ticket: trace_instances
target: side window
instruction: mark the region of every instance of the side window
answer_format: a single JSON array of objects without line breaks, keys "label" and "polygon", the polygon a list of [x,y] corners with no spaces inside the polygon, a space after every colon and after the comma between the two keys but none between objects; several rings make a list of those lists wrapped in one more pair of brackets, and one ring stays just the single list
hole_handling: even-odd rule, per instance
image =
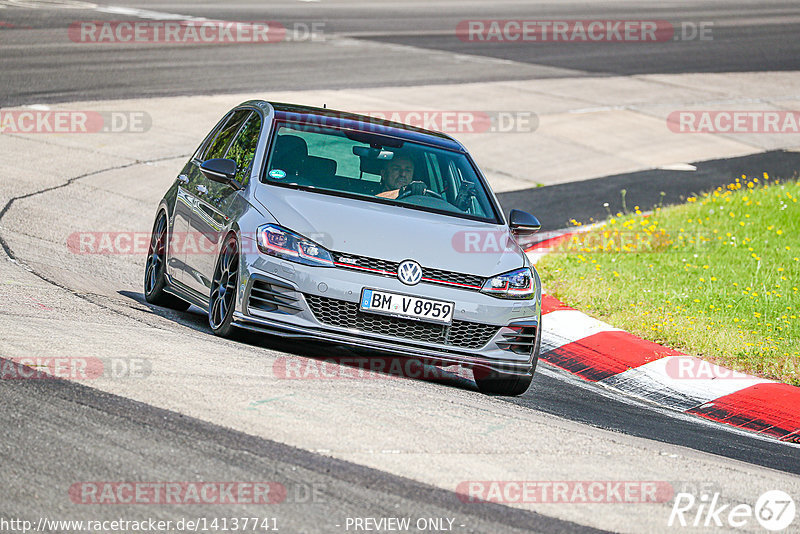
[{"label": "side window", "polygon": [[219,158],[223,158],[232,140],[240,128],[251,112],[248,110],[240,110],[235,112],[220,130],[216,137],[210,144],[201,159],[204,161],[210,159]]},{"label": "side window", "polygon": [[232,113],[229,113],[221,119],[214,128],[206,137],[194,153],[193,159],[204,161],[203,155],[207,151],[208,147],[212,144],[219,132],[225,125],[232,115]]},{"label": "side window", "polygon": [[236,161],[237,165],[237,170],[236,179],[241,185],[246,185],[250,175],[261,128],[261,119],[258,113],[252,113],[238,135],[229,148],[225,157]]}]

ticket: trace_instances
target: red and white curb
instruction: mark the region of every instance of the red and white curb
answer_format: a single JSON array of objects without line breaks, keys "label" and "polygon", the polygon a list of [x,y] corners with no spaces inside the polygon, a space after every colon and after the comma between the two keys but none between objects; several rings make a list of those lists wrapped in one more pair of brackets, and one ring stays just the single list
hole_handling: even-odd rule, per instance
[{"label": "red and white curb", "polygon": [[[730,370],[643,339],[598,320],[570,307],[548,295],[543,295],[542,310],[543,315],[540,360],[565,370],[583,379],[665,407],[726,424],[786,442],[800,443],[800,388]],[[562,234],[538,243],[527,252],[534,263],[559,241],[569,238],[570,234]]]}]

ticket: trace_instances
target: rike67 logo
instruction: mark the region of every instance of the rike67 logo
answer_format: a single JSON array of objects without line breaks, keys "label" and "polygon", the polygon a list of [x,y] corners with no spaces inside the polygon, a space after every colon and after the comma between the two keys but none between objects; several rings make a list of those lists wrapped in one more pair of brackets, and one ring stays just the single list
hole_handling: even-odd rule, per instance
[{"label": "rike67 logo", "polygon": [[766,530],[776,532],[785,530],[794,522],[796,511],[794,500],[786,492],[779,490],[772,490],[764,493],[758,498],[754,506],[744,503],[722,503],[719,493],[704,493],[698,498],[690,493],[677,493],[674,500],[673,507],[668,520],[668,526],[691,527],[705,529],[712,527],[754,528],[753,518]]}]

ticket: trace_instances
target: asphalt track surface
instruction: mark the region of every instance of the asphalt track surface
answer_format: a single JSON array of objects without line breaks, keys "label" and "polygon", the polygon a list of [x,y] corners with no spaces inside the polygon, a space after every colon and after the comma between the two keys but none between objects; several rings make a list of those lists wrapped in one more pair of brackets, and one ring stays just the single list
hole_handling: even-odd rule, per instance
[{"label": "asphalt track surface", "polygon": [[[443,0],[432,2],[329,0],[322,2],[285,1],[267,4],[253,0],[203,5],[188,1],[121,3],[126,7],[219,20],[240,21],[276,21],[291,29],[310,28],[312,24],[323,24],[322,41],[236,45],[90,44],[70,41],[66,28],[73,22],[128,20],[133,17],[84,9],[47,9],[48,2],[9,0],[41,7],[34,9],[0,8],[1,73],[0,106],[66,101],[166,95],[232,93],[292,89],[393,86],[559,77],[605,76],[663,73],[793,70],[800,68],[800,5],[790,0],[764,2],[696,2],[666,5],[662,2],[529,2],[522,0],[496,2]],[[649,43],[486,43],[461,41],[454,32],[459,22],[472,19],[605,20],[663,20],[674,25],[712,23],[712,41],[691,40]]]},{"label": "asphalt track surface", "polygon": [[[311,525],[345,524],[345,517],[371,515],[399,517],[450,517],[474,532],[561,532],[588,533],[601,531],[537,514],[490,503],[477,505],[461,502],[451,492],[347,462],[326,457],[112,395],[104,394],[71,381],[45,381],[0,382],[0,405],[4,413],[4,435],[0,448],[7,464],[4,473],[6,495],[2,502],[5,517],[53,517],[55,511],[35,491],[58,489],[63,495],[76,479],[96,481],[112,480],[117,472],[114,464],[122,458],[135,462],[142,480],[264,480],[280,482],[286,489],[286,500],[280,503],[280,513],[275,512],[280,530],[291,532],[313,531]],[[153,517],[168,520],[178,517],[265,517],[264,505],[204,506],[200,514],[192,504],[148,513]],[[112,520],[120,516],[116,507],[94,506],[91,518]],[[53,469],[53,440],[63,445],[58,450],[58,469]]]},{"label": "asphalt track surface", "polygon": [[[243,2],[219,7],[172,1],[167,8],[155,2],[137,2],[135,7],[226,20],[277,20],[283,23],[325,21],[325,32],[338,35],[326,47],[313,43],[274,47],[240,46],[169,47],[114,45],[101,49],[63,42],[66,25],[75,20],[118,20],[121,16],[73,9],[0,9],[0,20],[12,26],[0,30],[2,80],[0,102],[3,106],[45,102],[276,89],[359,87],[439,82],[456,83],[543,76],[595,76],[663,72],[715,72],[800,69],[800,7],[795,2],[745,3],[698,2],[677,11],[655,3],[645,5],[560,3],[537,6],[521,2],[385,2],[366,8],[364,3],[343,1],[312,4],[289,2],[273,5],[266,15],[259,2]],[[458,517],[474,532],[591,532],[590,528],[556,518],[499,505],[463,506],[453,493],[408,478],[304,450],[73,383],[58,381],[1,381],[0,392],[3,433],[0,446],[3,458],[1,511],[5,517],[55,516],[63,509],[64,490],[77,480],[111,480],[132,472],[141,480],[250,480],[262,477],[283,482],[290,490],[316,484],[326,488],[325,498],[309,506],[307,502],[288,503],[279,514],[287,531],[310,531],[332,517],[397,515]],[[715,455],[792,474],[800,474],[799,449],[614,395],[542,364],[527,395],[504,401],[538,416],[547,415],[600,429]],[[563,227],[569,217],[587,221],[605,216],[604,201],[615,211],[620,207],[620,188],[628,190],[628,204],[647,208],[727,183],[731,177],[767,171],[774,176],[790,177],[799,165],[797,153],[775,152],[744,158],[697,163],[698,171],[690,175],[676,171],[654,171],[600,178],[590,186],[569,184],[502,194],[503,208],[520,207],[536,212],[549,230]],[[477,48],[446,33],[466,18],[535,18],[633,18],[716,22],[713,46],[693,47],[694,43],[662,43],[650,46],[590,45],[582,48],[503,46]],[[149,312],[204,339],[209,329],[196,310],[181,314],[148,307]],[[259,349],[315,356],[316,348],[247,337],[241,343]],[[443,75],[436,60],[439,53],[457,53],[469,58]],[[112,518],[135,507],[92,507],[93,518]],[[26,205],[30,192],[8,203],[0,212],[0,229],[6,215]],[[150,511],[151,516],[197,515],[195,508]],[[9,258],[25,262],[26,250],[15,250],[4,239],[3,247]],[[120,298],[139,310],[144,307],[139,294],[123,293]],[[440,386],[443,395],[472,387],[458,381]],[[244,506],[223,511],[228,515],[254,512]],[[103,299],[73,291],[83,299],[103,303]],[[221,511],[204,509],[201,514],[220,515]]]}]

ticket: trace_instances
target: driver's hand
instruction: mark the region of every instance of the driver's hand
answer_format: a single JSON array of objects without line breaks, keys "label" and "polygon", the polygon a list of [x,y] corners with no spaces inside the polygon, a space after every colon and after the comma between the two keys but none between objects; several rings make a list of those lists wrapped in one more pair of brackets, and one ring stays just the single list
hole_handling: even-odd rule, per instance
[{"label": "driver's hand", "polygon": [[414,181],[409,184],[401,189],[399,196],[407,196],[424,195],[426,190],[426,186],[424,182],[420,181]]},{"label": "driver's hand", "polygon": [[392,199],[397,199],[400,193],[400,189],[395,189],[397,190],[392,190],[379,193],[376,196],[378,197]]}]

